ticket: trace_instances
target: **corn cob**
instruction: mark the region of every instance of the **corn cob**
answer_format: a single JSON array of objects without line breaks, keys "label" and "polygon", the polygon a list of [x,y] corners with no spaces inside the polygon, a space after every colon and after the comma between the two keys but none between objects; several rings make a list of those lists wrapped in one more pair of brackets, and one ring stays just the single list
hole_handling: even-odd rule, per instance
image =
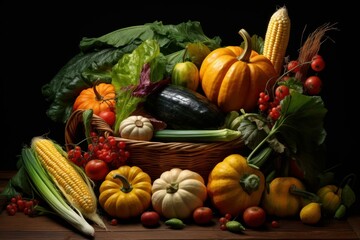
[{"label": "corn cob", "polygon": [[21,158],[26,172],[31,182],[33,189],[45,200],[55,213],[83,233],[90,236],[94,236],[95,230],[86,220],[83,215],[69,204],[64,197],[60,191],[53,182],[39,160],[36,156],[32,148],[24,147],[21,153]]},{"label": "corn cob", "polygon": [[96,212],[97,210],[97,200],[91,184],[89,180],[81,169],[73,164],[65,157],[65,153],[58,144],[49,139],[38,137],[34,137],[31,144],[36,154],[42,165],[47,171],[56,185],[73,207],[79,210],[87,218],[97,223],[100,227],[106,228],[104,223],[100,218]]},{"label": "corn cob", "polygon": [[267,57],[272,62],[277,73],[279,76],[283,68],[284,59],[289,41],[291,23],[286,7],[282,7],[277,10],[271,17],[269,21],[264,41],[263,55]]}]

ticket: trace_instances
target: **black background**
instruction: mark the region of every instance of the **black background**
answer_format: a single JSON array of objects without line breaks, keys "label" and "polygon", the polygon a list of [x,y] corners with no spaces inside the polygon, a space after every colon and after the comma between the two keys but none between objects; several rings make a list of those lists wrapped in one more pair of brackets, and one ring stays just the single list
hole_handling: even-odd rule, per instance
[{"label": "black background", "polygon": [[353,122],[346,112],[349,103],[346,99],[352,86],[347,84],[345,64],[349,50],[352,44],[357,45],[356,40],[347,32],[350,14],[344,14],[344,8],[348,11],[352,9],[348,4],[313,1],[234,1],[220,1],[216,3],[197,3],[193,1],[181,1],[162,3],[149,2],[145,4],[138,2],[108,1],[86,2],[46,1],[39,3],[32,1],[21,3],[15,1],[5,0],[1,1],[1,59],[2,133],[2,157],[0,157],[0,169],[14,169],[17,157],[23,144],[29,144],[32,137],[49,133],[50,137],[61,143],[64,141],[64,125],[52,122],[46,115],[48,105],[41,93],[41,86],[50,81],[64,64],[79,52],[78,44],[83,37],[98,37],[120,28],[157,21],[161,21],[165,24],[176,24],[190,20],[200,22],[204,32],[208,37],[221,36],[222,45],[239,45],[242,41],[238,34],[239,29],[244,28],[250,33],[264,37],[270,17],[278,7],[286,6],[292,22],[290,41],[287,51],[291,58],[296,58],[298,49],[309,34],[324,23],[337,23],[338,30],[326,33],[330,38],[323,43],[320,52],[326,60],[327,66],[326,71],[322,73],[324,86],[321,94],[328,109],[328,113],[325,120],[325,127],[327,131],[328,159],[329,166],[339,165],[336,170],[339,178],[355,170],[357,165],[351,154],[355,149],[355,141],[345,137],[349,131],[351,136],[354,132],[351,128]]}]

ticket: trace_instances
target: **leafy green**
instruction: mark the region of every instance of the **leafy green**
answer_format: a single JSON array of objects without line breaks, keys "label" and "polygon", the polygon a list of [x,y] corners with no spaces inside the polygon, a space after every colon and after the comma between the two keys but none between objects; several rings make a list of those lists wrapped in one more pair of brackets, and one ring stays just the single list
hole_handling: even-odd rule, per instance
[{"label": "leafy green", "polygon": [[132,53],[126,54],[114,65],[112,73],[112,84],[114,85],[117,96],[116,109],[116,120],[114,128],[115,132],[118,132],[120,123],[134,111],[135,111],[139,103],[145,100],[146,96],[158,85],[153,84],[165,78],[166,74],[165,73],[166,58],[160,53],[160,48],[156,40],[148,39],[143,42],[140,46],[135,49]]},{"label": "leafy green", "polygon": [[327,111],[320,96],[310,96],[302,94],[296,91],[293,91],[281,101],[281,113],[280,117],[268,131],[259,131],[266,121],[260,117],[255,117],[256,114],[248,114],[247,121],[243,121],[238,128],[243,134],[244,141],[250,146],[252,150],[247,159],[249,163],[259,167],[264,164],[270,155],[262,153],[264,148],[270,146],[276,153],[283,153],[295,157],[306,174],[307,182],[314,183],[318,182],[317,177],[322,170],[325,161],[324,156],[324,141],[326,137],[326,132],[323,126],[323,121]]},{"label": "leafy green", "polygon": [[102,82],[110,83],[112,81],[111,74],[112,68],[124,54],[132,52],[147,39],[152,39],[157,41],[160,47],[160,51],[168,61],[165,69],[169,74],[176,62],[181,61],[182,52],[183,52],[188,43],[199,42],[204,44],[211,49],[220,47],[221,40],[219,37],[209,38],[204,34],[199,22],[193,21],[184,22],[177,25],[163,25],[162,22],[157,21],[142,25],[123,28],[117,30],[96,38],[83,38],[80,42],[80,52],[64,65],[51,81],[42,87],[42,93],[45,98],[50,104],[46,114],[52,121],[65,123],[72,112],[72,107],[76,98],[83,89],[91,87],[96,80],[101,79]]},{"label": "leafy green", "polygon": [[124,53],[125,49],[105,49],[100,51],[85,54],[81,53],[77,55],[66,64],[55,76],[50,82],[42,86],[42,93],[46,100],[51,103],[47,111],[47,114],[50,119],[56,122],[61,122],[65,123],[72,112],[72,107],[75,100],[82,90],[91,87],[98,77],[91,77],[96,76],[102,73],[103,77],[101,79],[102,82],[110,83],[111,81],[110,72],[112,67]]},{"label": "leafy green", "polygon": [[98,38],[83,38],[80,44],[80,49],[84,52],[92,50],[111,47],[120,48],[126,46],[130,43],[136,45],[140,45],[144,40],[151,39],[157,40],[163,54],[166,55],[185,48],[188,43],[196,42],[200,42],[212,49],[220,48],[221,39],[218,37],[210,38],[205,35],[202,29],[200,22],[196,21],[189,21],[174,25],[170,24],[165,26],[161,21],[155,21],[155,22],[142,25],[123,28],[109,33]]},{"label": "leafy green", "polygon": [[281,116],[275,123],[269,135],[274,134],[280,135],[291,149],[290,149],[293,153],[297,153],[300,148],[308,152],[313,150],[323,143],[326,137],[326,132],[323,126],[324,118],[327,111],[320,96],[308,96],[294,91],[281,102]]},{"label": "leafy green", "polygon": [[16,173],[9,181],[2,192],[1,191],[0,196],[1,196],[5,197],[8,201],[11,197],[21,194],[22,195],[33,196],[33,194],[31,186],[28,180],[26,171],[25,171],[24,167],[20,167]]}]

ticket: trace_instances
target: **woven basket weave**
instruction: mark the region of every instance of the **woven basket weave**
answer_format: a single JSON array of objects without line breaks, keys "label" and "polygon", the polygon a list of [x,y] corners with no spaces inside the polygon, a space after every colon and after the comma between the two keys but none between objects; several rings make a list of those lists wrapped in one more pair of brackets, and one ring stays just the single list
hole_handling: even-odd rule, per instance
[{"label": "woven basket weave", "polygon": [[[244,146],[243,141],[239,138],[235,140],[227,142],[201,143],[179,142],[169,142],[141,141],[115,137],[116,141],[122,141],[126,143],[126,149],[130,152],[130,156],[127,162],[128,165],[140,167],[144,172],[148,173],[153,181],[160,177],[161,173],[175,167],[191,170],[198,173],[207,181],[209,174],[215,165],[231,153],[240,153]],[[65,127],[65,143],[67,147],[74,143],[75,138],[78,133],[77,129],[83,120],[83,110],[76,110],[70,117]],[[94,114],[91,123],[91,127],[98,132],[106,137],[110,135],[114,135],[113,129],[101,118]]]}]

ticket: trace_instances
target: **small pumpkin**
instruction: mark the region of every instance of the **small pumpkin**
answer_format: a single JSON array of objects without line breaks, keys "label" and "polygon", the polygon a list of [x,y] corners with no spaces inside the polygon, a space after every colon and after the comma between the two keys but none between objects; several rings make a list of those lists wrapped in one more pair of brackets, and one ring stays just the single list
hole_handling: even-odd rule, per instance
[{"label": "small pumpkin", "polygon": [[154,128],[150,120],[147,118],[140,115],[132,115],[134,116],[130,116],[125,119],[120,123],[119,132],[121,137],[124,138],[136,140],[141,140],[146,141],[150,140],[153,136]]},{"label": "small pumpkin", "polygon": [[298,215],[304,204],[300,195],[292,193],[292,191],[300,191],[305,191],[305,187],[303,183],[298,179],[294,177],[277,177],[272,180],[269,185],[269,189],[265,191],[262,202],[262,206],[268,214],[280,217],[292,217]]},{"label": "small pumpkin", "polygon": [[199,72],[200,80],[203,91],[207,98],[212,102],[217,104],[224,112],[236,111],[243,109],[246,111],[251,111],[256,107],[259,94],[267,88],[270,89],[275,82],[277,74],[273,65],[269,59],[263,55],[258,54],[256,51],[252,50],[251,39],[248,33],[243,28],[238,32],[244,40],[244,48],[237,46],[229,46],[216,49],[209,53],[203,61]]},{"label": "small pumpkin", "polygon": [[152,189],[152,205],[155,211],[166,218],[170,219],[171,218],[185,219],[191,217],[194,210],[198,207],[202,207],[207,197],[207,192],[203,177],[199,174],[193,171],[187,169],[183,170],[179,168],[172,168],[171,170],[163,172],[158,179],[153,182]]},{"label": "small pumpkin", "polygon": [[125,165],[109,172],[99,188],[99,204],[110,216],[123,219],[127,219],[141,215],[146,209],[148,209],[151,203],[151,179],[149,175],[141,170],[143,169],[136,166],[131,166]]},{"label": "small pumpkin", "polygon": [[247,207],[259,205],[265,186],[265,179],[263,173],[259,170],[250,166],[245,158],[239,154],[231,154],[216,165],[212,170],[209,175],[207,187],[209,197],[213,205],[219,210],[222,215],[229,213],[233,216],[236,216],[242,213]]},{"label": "small pumpkin", "polygon": [[83,110],[92,109],[94,114],[98,115],[100,112],[111,109],[115,108],[115,89],[112,84],[95,82],[93,87],[82,90],[75,100],[73,107],[74,111],[79,109]]},{"label": "small pumpkin", "polygon": [[318,189],[317,194],[319,197],[322,204],[322,208],[323,208],[325,213],[333,216],[340,205],[342,201],[341,200],[342,189],[339,187],[335,185],[330,184],[322,187]]}]

